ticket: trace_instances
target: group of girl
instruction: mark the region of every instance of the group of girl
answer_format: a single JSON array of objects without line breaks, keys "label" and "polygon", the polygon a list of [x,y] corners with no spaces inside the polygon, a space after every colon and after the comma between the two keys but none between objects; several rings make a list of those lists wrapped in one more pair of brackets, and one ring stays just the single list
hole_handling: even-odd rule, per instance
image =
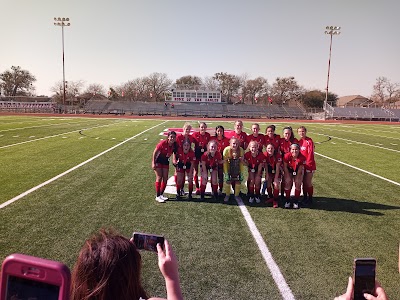
[{"label": "group of girl", "polygon": [[[169,132],[167,140],[161,141],[156,147],[153,153],[152,166],[156,175],[156,201],[165,202],[168,198],[163,195],[168,178],[169,160],[175,165],[176,199],[180,199],[185,194],[183,190],[186,177],[188,182],[188,198],[193,199],[193,193],[200,195],[200,199],[204,201],[206,185],[210,177],[212,196],[216,200],[220,194],[225,194],[224,202],[228,202],[232,190],[237,201],[241,201],[240,194],[246,166],[248,171],[247,180],[247,193],[249,203],[260,203],[262,194],[268,195],[268,202],[272,202],[273,207],[278,207],[280,190],[285,201],[284,208],[299,208],[299,199],[303,188],[303,198],[302,205],[306,206],[312,204],[313,191],[312,178],[316,168],[314,157],[314,144],[311,138],[307,137],[307,129],[302,125],[296,130],[300,138],[295,139],[292,127],[284,127],[283,132],[283,138],[275,133],[275,125],[270,125],[266,128],[265,135],[261,133],[259,124],[255,123],[251,126],[252,133],[248,136],[243,130],[243,121],[237,120],[234,126],[234,131],[229,133],[229,138],[225,135],[224,126],[218,125],[215,129],[215,133],[212,137],[207,131],[207,126],[205,122],[200,122],[198,131],[191,134],[192,127],[189,123],[185,123],[182,134],[178,135],[173,131]],[[291,197],[291,191],[294,183],[294,198]],[[198,179],[200,173],[200,183]]]}]

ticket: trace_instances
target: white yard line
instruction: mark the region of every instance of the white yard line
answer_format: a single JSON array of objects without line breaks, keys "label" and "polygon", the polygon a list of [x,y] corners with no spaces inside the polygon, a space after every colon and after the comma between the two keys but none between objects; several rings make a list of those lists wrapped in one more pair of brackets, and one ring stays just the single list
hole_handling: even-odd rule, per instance
[{"label": "white yard line", "polygon": [[243,201],[237,201],[239,207],[246,221],[251,233],[253,236],[257,244],[271,274],[284,300],[295,300],[294,296],[291,290],[281,272],[278,266],[274,260],[271,253],[261,235],[249,213],[246,206],[244,205]]},{"label": "white yard line", "polygon": [[318,133],[313,132],[312,134],[326,136],[340,140],[346,141],[352,143],[360,144],[382,149],[395,152],[400,153],[400,151],[398,150],[388,148],[375,145],[367,144],[367,143],[355,141],[343,138],[336,137],[328,134],[324,134]]},{"label": "white yard line", "polygon": [[102,152],[83,162],[64,172],[38,185],[13,198],[1,204],[0,205],[0,209],[1,209],[20,199],[29,194],[58,179],[79,168],[90,162],[116,148],[135,138],[148,131],[169,121],[164,121],[164,122],[147,129],[134,136],[133,136],[118,144]]},{"label": "white yard line", "polygon": [[115,123],[111,124],[108,124],[96,126],[93,127],[80,129],[72,131],[59,134],[55,135],[49,136],[44,137],[30,140],[17,143],[3,146],[0,146],[0,149],[2,149],[20,145],[33,142],[51,138],[57,137],[73,133],[79,132],[79,131],[91,129],[105,127],[117,124],[121,124],[119,123]]},{"label": "white yard line", "polygon": [[319,153],[315,152],[315,154],[330,160],[334,161],[338,163],[354,169],[365,173],[372,176],[376,177],[385,181],[389,182],[398,186],[400,186],[400,183],[386,178],[368,171],[362,169],[351,165],[338,160],[332,158]]},{"label": "white yard line", "polygon": [[[332,128],[330,128],[332,132],[333,131],[346,132],[346,133],[357,134],[371,136],[376,138],[377,137],[376,133],[375,135],[373,134],[361,132],[353,131],[343,130]],[[385,138],[389,139],[400,140],[400,138],[385,136],[379,135],[379,138]],[[380,133],[384,131],[376,131]],[[387,132],[385,133],[390,133],[388,132]]]}]

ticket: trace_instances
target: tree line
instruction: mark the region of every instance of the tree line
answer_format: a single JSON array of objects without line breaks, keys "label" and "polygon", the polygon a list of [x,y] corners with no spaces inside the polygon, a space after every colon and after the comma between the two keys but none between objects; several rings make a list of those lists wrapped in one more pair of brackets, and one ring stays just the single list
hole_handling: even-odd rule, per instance
[{"label": "tree line", "polygon": [[[223,72],[216,73],[212,76],[203,78],[193,75],[182,76],[174,81],[164,73],[155,72],[150,75],[133,79],[115,86],[111,86],[107,89],[101,84],[93,83],[86,86],[84,80],[72,81],[66,81],[66,99],[81,99],[85,102],[96,95],[119,101],[150,101],[159,102],[164,101],[172,89],[197,89],[204,88],[208,90],[221,91],[222,99],[228,103],[265,104],[271,103],[281,105],[286,104],[290,101],[297,101],[306,107],[315,108],[322,108],[326,96],[325,91],[307,89],[300,85],[293,76],[285,77],[278,77],[270,84],[266,78],[260,76],[254,79],[249,78],[246,74],[240,76]],[[37,80],[28,70],[24,70],[19,66],[14,66],[0,74],[0,91],[3,96],[32,96],[36,93],[33,83]],[[383,105],[392,103],[400,100],[400,84],[392,82],[385,77],[378,77],[374,86],[371,99]],[[54,100],[62,104],[63,94],[63,81],[58,81],[51,88],[52,96]],[[328,93],[327,101],[335,107],[338,96],[333,93]]]}]

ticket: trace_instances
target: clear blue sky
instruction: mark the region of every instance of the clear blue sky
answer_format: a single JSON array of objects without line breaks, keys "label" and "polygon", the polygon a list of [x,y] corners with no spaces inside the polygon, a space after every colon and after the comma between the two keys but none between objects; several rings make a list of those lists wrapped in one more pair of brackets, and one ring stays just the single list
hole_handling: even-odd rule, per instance
[{"label": "clear blue sky", "polygon": [[331,69],[329,90],[341,96],[358,94],[369,97],[377,77],[384,76],[394,82],[400,82],[400,37],[399,0],[338,0],[334,1],[318,0],[288,0],[284,1],[254,0],[204,0],[200,1],[182,0],[117,0],[113,1],[97,0],[1,0],[0,35],[0,73],[15,65],[19,65],[37,77],[35,85],[37,94],[51,95],[50,88],[58,81],[62,81],[62,56],[61,27],[53,25],[53,17],[70,17],[71,26],[65,28],[65,58],[66,80],[84,80],[86,84],[98,83],[107,88],[111,85],[118,85],[132,79],[156,72],[165,73],[173,80],[185,75],[210,76],[217,72],[226,72],[237,75],[248,74],[249,78],[260,76],[266,77],[271,85],[277,77],[294,76],[298,83],[308,89],[325,89],[327,76],[329,49],[329,35],[323,34],[327,25],[342,26],[342,34],[333,38]]}]

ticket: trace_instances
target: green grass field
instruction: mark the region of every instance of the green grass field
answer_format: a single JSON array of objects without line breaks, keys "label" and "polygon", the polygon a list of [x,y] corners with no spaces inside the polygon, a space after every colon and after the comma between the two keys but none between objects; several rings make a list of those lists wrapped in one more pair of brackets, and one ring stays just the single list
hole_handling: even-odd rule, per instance
[{"label": "green grass field", "polygon": [[[62,117],[0,116],[0,205],[11,199],[19,199],[0,209],[0,260],[16,252],[62,261],[72,268],[83,241],[92,233],[105,226],[112,226],[128,237],[135,231],[163,234],[171,243],[179,259],[181,284],[185,299],[291,299],[282,295],[247,224],[239,206],[232,201],[229,205],[210,201],[170,201],[161,205],[154,200],[154,174],[150,166],[152,153],[162,131],[167,128],[181,127],[185,121]],[[400,292],[400,279],[398,267],[400,232],[400,128],[399,124],[290,123],[273,120],[259,122],[263,133],[268,124],[276,124],[278,133],[288,124],[296,128],[301,124],[306,126],[316,145],[317,172],[314,177],[315,203],[312,209],[288,210],[272,208],[266,205],[245,205],[248,211],[291,291],[295,299],[333,299],[336,293],[344,293],[354,257],[376,257],[378,262],[377,276],[391,299],[398,299]],[[156,254],[142,253],[144,268],[143,280],[146,288],[151,296],[165,296],[163,279],[158,269]],[[209,128],[221,124],[227,129],[233,129],[233,120],[207,121]],[[20,195],[65,172],[67,173],[25,195]],[[251,121],[245,121],[245,131],[250,132]]]}]

